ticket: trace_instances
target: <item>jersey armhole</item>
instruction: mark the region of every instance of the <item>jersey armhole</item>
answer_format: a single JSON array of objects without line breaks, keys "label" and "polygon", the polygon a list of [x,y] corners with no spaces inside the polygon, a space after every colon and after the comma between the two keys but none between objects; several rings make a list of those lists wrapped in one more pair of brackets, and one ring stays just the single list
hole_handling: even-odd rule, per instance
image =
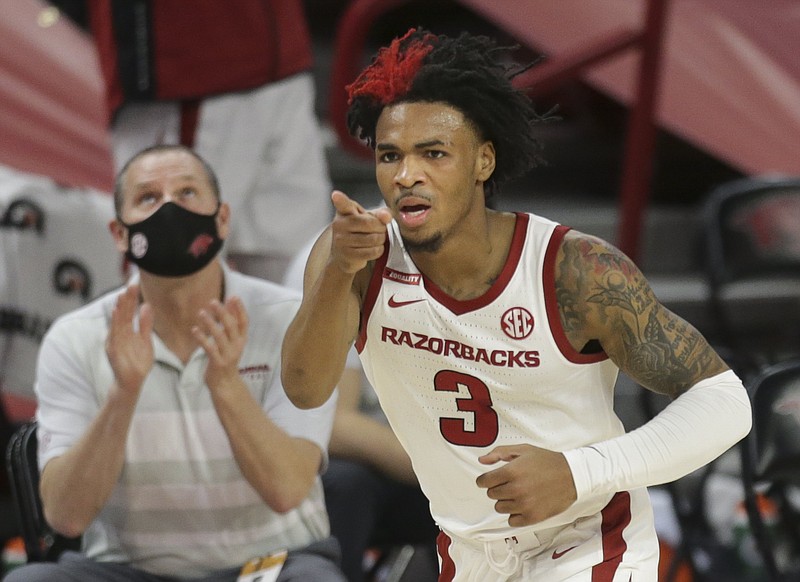
[{"label": "jersey armhole", "polygon": [[555,283],[555,277],[556,257],[565,236],[571,230],[568,226],[557,225],[551,235],[545,254],[542,277],[542,281],[544,289],[545,305],[551,333],[560,352],[569,362],[580,364],[596,363],[609,359],[604,351],[588,354],[584,354],[574,349],[570,343],[562,325],[558,305]]}]

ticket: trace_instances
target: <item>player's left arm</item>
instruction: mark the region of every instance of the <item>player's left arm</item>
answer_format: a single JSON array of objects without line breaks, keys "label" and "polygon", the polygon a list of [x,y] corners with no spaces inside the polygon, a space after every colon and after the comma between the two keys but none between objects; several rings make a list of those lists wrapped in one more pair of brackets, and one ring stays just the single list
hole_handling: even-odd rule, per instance
[{"label": "player's left arm", "polygon": [[579,351],[593,340],[599,342],[606,354],[629,376],[645,388],[676,398],[701,380],[727,371],[728,367],[698,331],[690,324],[669,310],[659,302],[645,277],[634,263],[620,251],[601,239],[572,231],[566,235],[557,260],[556,291],[562,325],[573,346]]},{"label": "player's left arm", "polygon": [[628,434],[562,452],[548,450],[528,444],[498,446],[479,458],[479,462],[492,468],[477,478],[477,486],[487,489],[487,496],[495,502],[495,511],[508,514],[510,526],[530,525],[560,513],[577,500],[592,495],[605,495],[668,482],[683,476],[716,458],[748,433],[751,422],[749,398],[740,380],[725,364],[695,328],[660,304],[642,273],[628,257],[604,241],[573,231],[566,235],[557,254],[555,284],[561,324],[575,351],[600,347],[627,375],[648,389],[670,396],[673,400],[657,417]]},{"label": "player's left arm", "polygon": [[617,438],[565,452],[573,477],[578,497],[591,492],[614,492],[672,481],[710,462],[745,436],[750,431],[751,419],[749,398],[741,382],[694,327],[661,304],[644,276],[634,263],[620,251],[604,241],[578,232],[570,232],[565,237],[557,257],[556,286],[562,325],[572,345],[579,349],[595,340],[623,372],[647,389],[670,396],[673,400],[659,415],[638,429]]}]

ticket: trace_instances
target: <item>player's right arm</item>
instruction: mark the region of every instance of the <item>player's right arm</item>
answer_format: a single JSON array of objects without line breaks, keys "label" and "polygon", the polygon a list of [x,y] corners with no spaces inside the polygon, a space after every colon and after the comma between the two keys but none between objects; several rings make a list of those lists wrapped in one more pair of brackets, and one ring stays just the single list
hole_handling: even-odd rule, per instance
[{"label": "player's right arm", "polygon": [[336,214],[330,227],[322,234],[312,250],[305,269],[303,301],[285,336],[282,351],[282,382],[289,399],[299,408],[312,408],[322,405],[330,396],[343,371],[348,351],[358,332],[361,304],[370,277],[372,262],[383,254],[386,235],[386,226],[392,219],[387,209],[367,211],[343,193],[334,191],[332,198]]}]

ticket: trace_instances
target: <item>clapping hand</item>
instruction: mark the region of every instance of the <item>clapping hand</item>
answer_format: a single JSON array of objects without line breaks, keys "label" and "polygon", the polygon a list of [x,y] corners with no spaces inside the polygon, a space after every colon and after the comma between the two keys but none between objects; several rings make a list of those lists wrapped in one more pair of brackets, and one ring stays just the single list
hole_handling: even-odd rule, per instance
[{"label": "clapping hand", "polygon": [[247,339],[248,317],[242,301],[237,297],[230,297],[223,303],[217,300],[211,301],[207,307],[199,312],[197,324],[192,328],[192,335],[209,357],[205,377],[206,383],[212,391],[239,377],[238,367]]},{"label": "clapping hand", "polygon": [[[106,353],[113,371],[118,388],[127,394],[137,397],[145,378],[153,366],[154,354],[151,334],[153,327],[153,314],[151,306],[146,303],[140,304],[139,284],[132,284],[120,295],[112,312],[109,331],[106,341]],[[138,327],[134,322],[138,307]]]}]

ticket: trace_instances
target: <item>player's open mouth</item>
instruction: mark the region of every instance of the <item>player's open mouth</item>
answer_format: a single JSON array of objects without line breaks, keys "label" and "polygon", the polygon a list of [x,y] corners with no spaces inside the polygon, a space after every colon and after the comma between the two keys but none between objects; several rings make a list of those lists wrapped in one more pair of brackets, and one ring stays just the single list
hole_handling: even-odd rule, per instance
[{"label": "player's open mouth", "polygon": [[425,222],[431,208],[429,204],[409,200],[401,202],[398,206],[398,209],[401,221],[406,227],[415,227],[420,225]]}]

